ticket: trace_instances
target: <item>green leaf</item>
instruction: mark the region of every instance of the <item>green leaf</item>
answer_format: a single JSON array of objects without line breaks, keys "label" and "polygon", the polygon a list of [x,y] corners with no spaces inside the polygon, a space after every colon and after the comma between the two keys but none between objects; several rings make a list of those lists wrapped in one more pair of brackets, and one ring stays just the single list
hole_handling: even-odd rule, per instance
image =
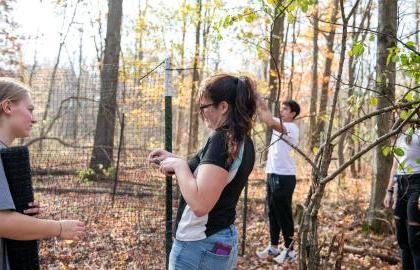
[{"label": "green leaf", "polygon": [[420,159],[417,159],[416,162],[416,164],[420,164]]},{"label": "green leaf", "polygon": [[291,24],[295,21],[296,18],[295,17],[292,13],[288,13],[287,18],[288,23]]},{"label": "green leaf", "polygon": [[398,170],[404,170],[405,168],[405,162],[401,162],[398,166]]},{"label": "green leaf", "polygon": [[406,133],[408,136],[412,136],[414,134],[414,130],[413,127],[411,127],[407,129]]},{"label": "green leaf", "polygon": [[407,168],[407,173],[411,174],[413,172],[413,168],[410,166],[408,167]]},{"label": "green leaf", "polygon": [[363,43],[359,42],[356,42],[351,49],[349,53],[350,56],[358,57],[363,54],[364,50],[364,48]]},{"label": "green leaf", "polygon": [[405,66],[409,65],[409,57],[408,59],[407,55],[403,54],[400,56],[401,64]]},{"label": "green leaf", "polygon": [[252,23],[257,17],[257,16],[254,10],[250,8],[246,7],[248,8],[245,8],[243,12],[245,21],[248,23]]},{"label": "green leaf", "polygon": [[409,115],[407,111],[406,110],[402,110],[400,113],[400,118],[403,120],[407,119],[408,115]]},{"label": "green leaf", "polygon": [[398,55],[394,55],[393,57],[392,55],[391,61],[395,63],[399,61],[399,56]]},{"label": "green leaf", "polygon": [[414,93],[412,90],[411,92],[409,92],[406,96],[406,100],[409,102],[413,102],[415,98]]},{"label": "green leaf", "polygon": [[408,41],[406,44],[406,46],[412,49],[415,49],[415,42],[413,41]]},{"label": "green leaf", "polygon": [[369,41],[373,42],[374,40],[375,42],[375,35],[373,34],[371,34],[369,38]]},{"label": "green leaf", "polygon": [[319,116],[319,119],[324,122],[327,122],[328,120],[328,115],[326,114],[322,114],[324,115]]},{"label": "green leaf", "polygon": [[369,103],[373,106],[377,106],[378,102],[378,100],[375,96],[371,96],[373,97],[370,97]]},{"label": "green leaf", "polygon": [[403,149],[398,147],[395,147],[394,150],[395,155],[400,157],[404,156],[405,153]]},{"label": "green leaf", "polygon": [[385,146],[382,148],[382,152],[383,156],[387,157],[390,153],[391,151],[391,147],[389,146]]},{"label": "green leaf", "polygon": [[306,13],[308,9],[308,3],[303,3],[301,6],[302,12]]},{"label": "green leaf", "polygon": [[221,25],[225,28],[227,28],[227,27],[232,25],[233,23],[233,17],[231,15],[227,15],[224,19],[223,21],[223,25]]}]

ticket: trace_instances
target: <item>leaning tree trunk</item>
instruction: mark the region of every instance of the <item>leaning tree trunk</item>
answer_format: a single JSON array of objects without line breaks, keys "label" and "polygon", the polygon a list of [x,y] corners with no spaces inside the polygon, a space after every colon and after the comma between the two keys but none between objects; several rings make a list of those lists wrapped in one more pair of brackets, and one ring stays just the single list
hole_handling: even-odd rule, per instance
[{"label": "leaning tree trunk", "polygon": [[[379,2],[378,7],[378,27],[377,48],[376,71],[376,88],[379,93],[377,109],[380,109],[390,105],[394,99],[395,93],[396,64],[391,61],[387,64],[389,49],[396,46],[397,22],[397,0],[384,0]],[[372,183],[371,197],[368,214],[368,221],[371,228],[377,232],[384,232],[389,227],[384,225],[384,219],[382,202],[384,198],[392,164],[392,154],[386,157],[382,155],[382,147],[391,143],[389,139],[375,148],[374,157],[374,173]],[[376,118],[377,136],[379,137],[386,133],[390,128],[392,113],[387,113]]]},{"label": "leaning tree trunk", "polygon": [[94,169],[96,172],[100,172],[100,167],[108,168],[112,165],[113,157],[113,150],[116,112],[117,100],[116,101],[118,82],[119,60],[121,35],[122,5],[123,0],[108,0],[108,10],[107,32],[105,42],[105,50],[102,69],[101,70],[101,88],[99,106],[92,155],[90,163],[90,168]]}]

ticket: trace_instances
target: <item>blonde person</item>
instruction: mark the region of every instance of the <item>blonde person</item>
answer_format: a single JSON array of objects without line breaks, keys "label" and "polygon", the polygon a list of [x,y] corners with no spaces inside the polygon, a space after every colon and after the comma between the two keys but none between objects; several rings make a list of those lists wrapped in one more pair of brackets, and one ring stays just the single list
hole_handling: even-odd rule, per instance
[{"label": "blonde person", "polygon": [[170,254],[169,269],[174,270],[202,269],[227,270],[236,269],[238,248],[237,243],[237,231],[234,224],[236,213],[236,207],[241,193],[253,168],[255,157],[254,145],[249,135],[252,126],[256,108],[255,91],[254,81],[247,77],[239,77],[222,74],[207,78],[200,90],[198,101],[202,118],[210,131],[208,140],[193,158],[187,161],[163,150],[155,150],[149,155],[150,160],[160,162],[160,171],[165,174],[175,174],[182,196],[179,205],[175,227],[175,240]]},{"label": "blonde person", "polygon": [[[15,206],[11,195],[1,159],[0,160],[0,270],[9,270],[10,266],[8,262],[7,250],[3,238],[18,240],[36,240],[51,237],[58,237],[64,239],[76,240],[82,237],[85,229],[83,222],[75,220],[62,220],[58,221],[41,219],[28,215],[37,215],[40,210],[38,202],[29,203],[31,207],[22,214],[15,211]],[[32,114],[34,108],[28,87],[12,79],[0,77],[0,148],[6,148],[12,145],[13,141],[17,138],[29,137],[33,124],[37,123]]]}]

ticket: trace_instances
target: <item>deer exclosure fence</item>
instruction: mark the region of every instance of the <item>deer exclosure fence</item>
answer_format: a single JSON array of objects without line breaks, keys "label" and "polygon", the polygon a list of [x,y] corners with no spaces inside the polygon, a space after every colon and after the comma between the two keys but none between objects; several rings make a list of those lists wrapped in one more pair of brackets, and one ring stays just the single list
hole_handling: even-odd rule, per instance
[{"label": "deer exclosure fence", "polygon": [[[31,138],[20,142],[29,146],[30,152],[34,187],[36,199],[40,201],[44,210],[42,217],[58,219],[80,219],[86,222],[87,228],[86,240],[76,243],[67,241],[63,242],[52,239],[42,241],[40,247],[41,268],[59,267],[62,263],[74,267],[86,266],[96,268],[133,268],[162,269],[166,266],[172,243],[172,231],[174,215],[177,206],[179,191],[173,183],[172,177],[163,177],[157,170],[156,166],[149,164],[146,158],[153,148],[163,148],[172,151],[173,132],[180,136],[178,119],[182,120],[187,117],[179,118],[178,106],[184,106],[185,111],[189,107],[180,100],[174,101],[172,97],[182,86],[187,93],[189,88],[178,83],[179,77],[188,77],[188,73],[172,77],[172,73],[179,75],[184,71],[172,68],[168,57],[165,61],[140,72],[138,68],[128,68],[124,65],[119,67],[119,80],[114,89],[116,93],[101,93],[101,79],[99,69],[92,67],[78,70],[66,69],[51,70],[39,69],[29,76],[23,75],[25,81],[29,83],[32,89],[32,99],[35,106],[34,114],[38,122],[34,127]],[[115,95],[116,108],[112,148],[111,167],[99,166],[100,174],[95,173],[90,167],[93,148],[98,147],[106,150],[107,146],[95,144],[95,132],[100,99],[104,95]],[[240,228],[246,228],[246,199],[237,209],[244,212],[243,219],[238,224]],[[244,251],[245,230],[242,234],[242,255]],[[187,145],[175,144],[178,151]]]}]

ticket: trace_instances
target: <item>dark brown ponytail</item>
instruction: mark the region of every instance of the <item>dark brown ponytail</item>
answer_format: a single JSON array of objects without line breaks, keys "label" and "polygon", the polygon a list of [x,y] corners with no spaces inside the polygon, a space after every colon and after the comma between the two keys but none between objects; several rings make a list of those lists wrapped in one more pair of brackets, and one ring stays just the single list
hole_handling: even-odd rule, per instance
[{"label": "dark brown ponytail", "polygon": [[216,105],[225,100],[229,105],[229,112],[228,117],[224,125],[226,129],[228,155],[228,163],[231,164],[238,154],[240,144],[251,131],[256,109],[256,105],[255,84],[253,80],[246,76],[237,77],[235,76],[224,74],[220,74],[209,77],[205,80],[202,88],[201,89],[199,98],[205,96],[213,101]]}]

